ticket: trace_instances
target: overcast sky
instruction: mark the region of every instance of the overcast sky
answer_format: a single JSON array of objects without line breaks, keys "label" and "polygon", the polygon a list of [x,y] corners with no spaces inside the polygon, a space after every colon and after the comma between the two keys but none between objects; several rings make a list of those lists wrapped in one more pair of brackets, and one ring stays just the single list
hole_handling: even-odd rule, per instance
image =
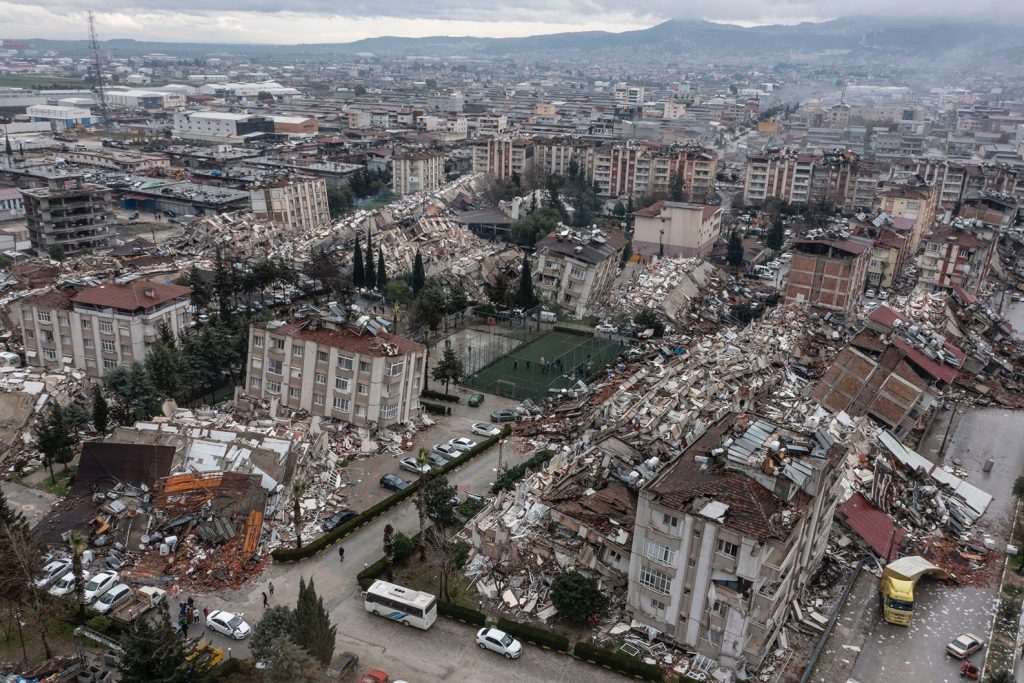
[{"label": "overcast sky", "polygon": [[[96,4],[98,30],[101,38],[211,42],[283,43],[344,42],[382,35],[418,36],[435,35],[518,36],[580,30],[620,31],[644,28],[671,18],[703,19],[747,25],[817,21],[849,15],[922,16],[941,18],[1009,18],[1020,21],[1024,14],[1024,4],[1018,0],[896,0],[668,0],[517,0],[513,3],[471,0],[229,0],[108,0]],[[86,38],[85,5],[70,0],[0,0],[0,38]]]}]

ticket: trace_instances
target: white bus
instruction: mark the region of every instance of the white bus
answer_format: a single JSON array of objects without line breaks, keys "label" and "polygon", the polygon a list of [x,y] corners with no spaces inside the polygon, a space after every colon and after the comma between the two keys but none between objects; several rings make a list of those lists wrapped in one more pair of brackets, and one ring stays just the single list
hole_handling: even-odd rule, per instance
[{"label": "white bus", "polygon": [[407,626],[413,626],[425,630],[431,627],[436,620],[437,614],[436,597],[431,594],[406,588],[381,580],[375,580],[368,590],[363,593],[365,609],[373,614],[386,617]]}]

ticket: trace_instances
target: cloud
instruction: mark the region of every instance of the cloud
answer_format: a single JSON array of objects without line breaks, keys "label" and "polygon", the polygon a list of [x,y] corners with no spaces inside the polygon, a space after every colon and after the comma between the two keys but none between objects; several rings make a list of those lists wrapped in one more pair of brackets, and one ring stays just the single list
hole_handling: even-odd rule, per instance
[{"label": "cloud", "polygon": [[[643,0],[519,0],[512,4],[461,0],[248,0],[241,11],[236,0],[106,0],[96,13],[100,37],[150,40],[240,42],[255,43],[342,42],[380,35],[424,36],[429,35],[516,36],[579,30],[603,30],[620,31],[646,27],[670,18],[697,18],[748,25],[771,23],[795,23],[801,20],[855,15],[969,19],[998,15],[1002,21],[1024,21],[1024,3],[1007,3],[1003,0],[975,0],[969,4],[958,0],[905,0],[897,4],[889,0]],[[68,0],[0,0],[0,17],[6,18],[0,31],[7,37],[82,38],[87,32],[83,7]]]}]

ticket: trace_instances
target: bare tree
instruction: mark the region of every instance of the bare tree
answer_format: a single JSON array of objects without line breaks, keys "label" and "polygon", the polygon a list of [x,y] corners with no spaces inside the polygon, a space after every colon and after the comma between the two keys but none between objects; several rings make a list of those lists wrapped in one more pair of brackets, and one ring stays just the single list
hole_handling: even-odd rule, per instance
[{"label": "bare tree", "polygon": [[427,541],[437,559],[439,588],[438,593],[443,596],[446,601],[451,601],[450,578],[453,574],[464,567],[469,555],[470,545],[462,540],[455,540],[449,537],[439,527],[432,527],[427,533]]},{"label": "bare tree", "polygon": [[293,509],[294,525],[296,537],[296,547],[302,549],[302,538],[301,540],[302,531],[301,496],[305,491],[305,484],[297,483],[293,485]]},{"label": "bare tree", "polygon": [[47,660],[53,656],[47,637],[50,631],[52,617],[58,607],[46,592],[34,589],[32,582],[41,570],[42,548],[26,526],[19,525],[3,524],[2,529],[3,540],[0,573],[3,582],[2,593],[9,596],[17,596],[22,607],[29,613],[39,634]]},{"label": "bare tree", "polygon": [[426,525],[425,484],[426,483],[424,471],[428,465],[428,458],[429,454],[426,449],[420,449],[417,459],[417,463],[419,471],[419,485],[418,489],[419,513],[419,527],[420,529],[417,541],[421,561],[425,561],[426,557],[425,537]]},{"label": "bare tree", "polygon": [[77,530],[70,530],[67,535],[67,542],[72,554],[72,565],[75,583],[75,592],[78,602],[79,618],[84,620],[85,611],[84,596],[84,582],[82,562],[82,555],[86,547],[86,541],[83,535]]}]

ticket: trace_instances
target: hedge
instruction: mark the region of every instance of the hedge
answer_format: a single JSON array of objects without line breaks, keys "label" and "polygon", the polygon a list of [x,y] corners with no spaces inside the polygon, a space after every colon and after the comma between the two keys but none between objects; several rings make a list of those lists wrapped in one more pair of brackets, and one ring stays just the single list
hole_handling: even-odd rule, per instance
[{"label": "hedge", "polygon": [[498,477],[490,489],[492,493],[497,493],[503,490],[510,489],[516,482],[525,477],[527,473],[537,468],[550,460],[553,456],[555,452],[548,450],[537,451],[537,453],[525,462],[508,469]]},{"label": "hedge", "polygon": [[460,403],[461,399],[458,395],[453,395],[428,389],[421,392],[421,397],[425,397],[442,401],[456,403]]},{"label": "hedge", "polygon": [[[350,534],[360,527],[417,493],[419,482],[417,478],[403,491],[394,494],[372,506],[347,522],[306,544],[301,548],[277,548],[271,554],[276,562],[288,562],[302,560],[317,553]],[[506,424],[500,435],[489,437],[451,461],[431,475],[444,474],[458,467],[486,450],[511,433],[511,427]]]},{"label": "hedge", "polygon": [[497,628],[508,633],[519,637],[535,645],[561,652],[568,652],[570,642],[567,637],[561,634],[527,624],[514,622],[501,618],[496,623]]},{"label": "hedge", "polygon": [[664,672],[660,667],[645,663],[620,651],[610,650],[594,646],[587,643],[580,642],[575,645],[573,653],[576,657],[602,666],[626,675],[645,680],[659,682],[664,680]]},{"label": "hedge", "polygon": [[451,415],[451,407],[443,405],[421,401],[420,404],[428,413],[440,415]]},{"label": "hedge", "polygon": [[479,611],[454,603],[438,600],[437,605],[439,614],[471,624],[479,626],[485,626],[487,618],[485,614]]}]

